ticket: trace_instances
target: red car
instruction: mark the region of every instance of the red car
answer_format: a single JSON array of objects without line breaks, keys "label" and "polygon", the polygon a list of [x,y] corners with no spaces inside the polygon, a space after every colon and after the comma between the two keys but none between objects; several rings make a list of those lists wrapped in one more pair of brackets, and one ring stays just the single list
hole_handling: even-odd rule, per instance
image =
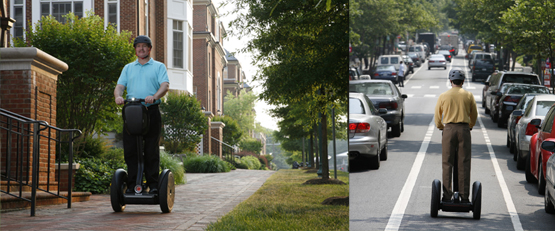
[{"label": "red car", "polygon": [[553,130],[554,121],[555,113],[555,106],[551,106],[544,119],[543,123],[541,123],[541,119],[534,119],[530,121],[530,124],[538,128],[538,132],[534,134],[530,140],[530,154],[527,159],[525,174],[527,182],[533,183],[538,182],[538,191],[540,194],[544,194],[546,185],[545,178],[546,163],[549,158],[553,153],[540,148],[543,141],[550,139],[555,138],[555,130]]}]

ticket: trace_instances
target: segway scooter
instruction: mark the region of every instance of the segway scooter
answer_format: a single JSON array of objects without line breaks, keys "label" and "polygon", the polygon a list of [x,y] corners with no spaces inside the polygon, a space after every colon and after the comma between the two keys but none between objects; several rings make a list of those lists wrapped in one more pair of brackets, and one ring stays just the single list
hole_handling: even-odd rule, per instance
[{"label": "segway scooter", "polygon": [[472,200],[468,203],[462,203],[459,193],[458,182],[458,169],[457,154],[455,157],[453,172],[453,200],[448,202],[441,201],[442,183],[437,179],[435,179],[432,184],[431,207],[431,217],[438,217],[438,211],[442,210],[446,212],[466,212],[473,211],[473,219],[480,219],[481,213],[481,203],[482,187],[480,181],[475,181],[472,186]]},{"label": "segway scooter", "polygon": [[113,175],[110,189],[111,191],[110,195],[112,208],[116,212],[122,212],[125,208],[126,204],[159,204],[163,213],[170,213],[173,207],[175,193],[174,178],[172,172],[168,169],[164,169],[160,174],[158,180],[158,194],[151,194],[145,191],[146,186],[143,182],[144,163],[143,142],[143,136],[147,133],[149,126],[149,117],[147,111],[147,107],[141,103],[145,99],[133,99],[129,100],[125,100],[125,105],[122,112],[124,123],[124,131],[137,138],[138,171],[135,186],[132,193],[125,193],[127,189],[127,172],[123,169],[117,169]]}]

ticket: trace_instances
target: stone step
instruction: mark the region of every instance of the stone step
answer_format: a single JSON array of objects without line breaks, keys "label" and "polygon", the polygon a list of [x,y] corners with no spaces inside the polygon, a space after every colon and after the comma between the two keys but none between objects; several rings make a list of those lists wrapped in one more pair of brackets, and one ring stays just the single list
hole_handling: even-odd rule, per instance
[{"label": "stone step", "polygon": [[[0,193],[1,212],[14,211],[12,210],[29,209],[31,206],[31,202],[26,201],[17,197],[9,195],[4,193]],[[52,205],[59,204],[67,204],[67,200],[51,194],[41,191],[37,191],[36,200],[36,206]],[[90,192],[72,192],[72,203],[75,202],[89,201],[91,194]],[[31,200],[31,191],[27,192],[22,192],[22,197]],[[60,195],[67,197],[69,192],[63,190]],[[10,193],[19,196],[19,191],[15,191]]]}]

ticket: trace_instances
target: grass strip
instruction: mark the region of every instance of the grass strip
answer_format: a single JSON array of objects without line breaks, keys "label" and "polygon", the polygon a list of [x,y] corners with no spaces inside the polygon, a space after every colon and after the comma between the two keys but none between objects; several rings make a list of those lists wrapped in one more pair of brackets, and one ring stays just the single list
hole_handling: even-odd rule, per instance
[{"label": "grass strip", "polygon": [[[301,185],[306,181],[318,177],[313,173],[307,173],[303,170],[297,169],[281,169],[270,177],[258,191],[216,222],[209,225],[206,230],[301,230],[349,230],[349,210],[347,206],[321,204],[326,198],[338,196],[349,196],[348,173],[338,171],[338,179],[346,183],[346,185]],[[333,171],[330,175],[333,177]]]}]

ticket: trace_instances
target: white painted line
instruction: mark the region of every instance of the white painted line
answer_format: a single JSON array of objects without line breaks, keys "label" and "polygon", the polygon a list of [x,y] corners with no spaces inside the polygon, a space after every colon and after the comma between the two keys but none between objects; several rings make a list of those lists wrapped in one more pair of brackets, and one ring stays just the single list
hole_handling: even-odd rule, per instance
[{"label": "white painted line", "polygon": [[432,97],[432,98],[437,96],[434,94],[425,94],[424,97]]},{"label": "white painted line", "polygon": [[475,101],[481,101],[482,97],[478,95],[474,95]]},{"label": "white painted line", "polygon": [[518,213],[514,204],[509,190],[504,178],[498,162],[494,151],[491,144],[487,131],[482,122],[481,118],[481,114],[478,118],[479,123],[486,142],[486,143],[490,156],[495,172],[497,178],[502,191],[503,196],[515,231],[523,231],[522,225],[520,221]]},{"label": "white painted line", "polygon": [[408,79],[405,79],[407,80],[403,83],[406,84],[412,79],[413,75],[414,76],[422,69],[424,69],[423,65],[425,64],[422,64],[418,69],[419,70],[415,71]]},{"label": "white painted line", "polygon": [[411,89],[421,89],[421,86],[411,86]]},{"label": "white painted line", "polygon": [[431,86],[428,88],[433,89],[439,89],[439,86]]},{"label": "white painted line", "polygon": [[476,89],[476,87],[471,86],[467,86],[469,87],[466,87],[466,89],[471,89],[469,90]]},{"label": "white painted line", "polygon": [[435,126],[433,118],[429,125],[427,132],[411,169],[408,175],[408,177],[403,187],[387,224],[385,230],[391,231],[395,230],[399,230],[403,217],[414,187],[420,170],[422,166],[423,161],[433,133]]},{"label": "white painted line", "polygon": [[407,94],[407,98],[411,98],[414,97],[414,94]]}]

